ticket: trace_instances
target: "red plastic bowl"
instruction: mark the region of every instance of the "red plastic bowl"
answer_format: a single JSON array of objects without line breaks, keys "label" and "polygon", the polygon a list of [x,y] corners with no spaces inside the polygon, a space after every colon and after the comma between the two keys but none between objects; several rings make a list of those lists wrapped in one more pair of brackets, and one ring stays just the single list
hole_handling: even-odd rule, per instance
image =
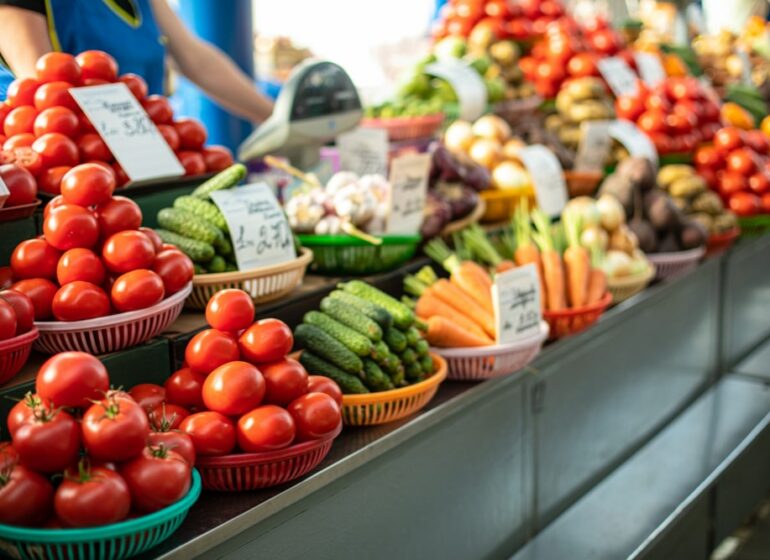
[{"label": "red plastic bowl", "polygon": [[578,333],[593,325],[601,316],[606,309],[612,302],[612,295],[608,292],[601,300],[590,305],[574,309],[568,309],[561,311],[543,311],[543,318],[548,322],[550,329],[549,339],[554,340]]},{"label": "red plastic bowl", "polygon": [[706,256],[708,257],[720,254],[728,250],[740,236],[741,232],[740,227],[736,227],[728,231],[720,234],[714,234],[709,237],[706,252]]},{"label": "red plastic bowl", "polygon": [[34,202],[29,204],[0,208],[0,222],[4,222],[14,220],[18,220],[32,216],[37,208],[41,203],[40,199]]},{"label": "red plastic bowl", "polygon": [[39,330],[34,326],[30,331],[15,337],[0,342],[0,384],[5,383],[16,375],[28,360],[34,341],[39,337]]}]

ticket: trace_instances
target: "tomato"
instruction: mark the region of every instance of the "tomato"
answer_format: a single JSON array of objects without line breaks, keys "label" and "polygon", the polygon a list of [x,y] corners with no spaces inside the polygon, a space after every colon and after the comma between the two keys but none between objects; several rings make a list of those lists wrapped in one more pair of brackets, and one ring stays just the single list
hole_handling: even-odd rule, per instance
[{"label": "tomato", "polygon": [[106,144],[97,133],[92,132],[88,132],[83,134],[78,138],[76,143],[81,161],[98,160],[98,161],[111,162],[114,160],[113,156]]},{"label": "tomato", "polygon": [[206,166],[202,155],[198,152],[181,150],[175,154],[183,167],[184,167],[186,176],[195,176],[200,175],[206,172]]},{"label": "tomato", "polygon": [[77,164],[79,160],[78,150],[76,144],[69,138],[61,133],[47,133],[37,138],[32,145],[32,149],[41,156],[43,165],[46,168],[58,166],[73,166]]},{"label": "tomato", "polygon": [[324,376],[310,375],[308,378],[308,393],[324,393],[332,397],[339,406],[342,407],[342,392],[337,383],[331,379]]},{"label": "tomato", "polygon": [[603,54],[611,55],[616,53],[619,49],[621,41],[616,32],[611,29],[602,29],[604,30],[599,30],[589,35],[588,40],[591,46],[597,51]]},{"label": "tomato", "polygon": [[121,466],[120,471],[130,490],[132,507],[136,510],[143,513],[152,513],[175,503],[185,496],[189,490],[191,482],[191,465],[179,453],[169,450],[164,447],[146,447],[139,456]]},{"label": "tomato", "polygon": [[65,202],[86,207],[106,203],[110,200],[115,187],[115,179],[113,174],[100,165],[92,163],[85,163],[72,168],[63,178],[61,184],[61,193]]},{"label": "tomato", "polygon": [[211,145],[202,149],[202,153],[207,172],[218,172],[226,169],[233,164],[233,156],[229,149],[223,146],[215,145]]},{"label": "tomato", "polygon": [[289,446],[295,438],[296,432],[295,422],[291,414],[284,408],[274,405],[265,405],[254,409],[240,417],[237,424],[237,438],[240,449],[248,453],[270,451],[284,448]]},{"label": "tomato", "polygon": [[57,292],[52,302],[52,311],[55,318],[60,321],[75,321],[91,319],[108,315],[110,311],[110,300],[102,288],[89,282],[77,280],[69,283],[61,287]]},{"label": "tomato", "polygon": [[15,108],[8,113],[3,124],[3,132],[9,138],[15,135],[26,133],[33,133],[34,129],[34,123],[38,113],[35,107],[25,105]]},{"label": "tomato", "polygon": [[666,132],[666,116],[664,112],[660,110],[649,110],[649,109],[640,115],[637,124],[642,131],[646,133],[661,133]]},{"label": "tomato", "polygon": [[230,416],[240,415],[260,405],[265,394],[265,379],[257,368],[247,362],[235,361],[221,365],[210,373],[206,378],[204,382],[202,395],[205,406],[210,410]]},{"label": "tomato", "polygon": [[294,400],[308,392],[308,375],[304,367],[294,359],[284,357],[284,359],[260,366],[260,370],[264,377],[266,386],[265,402],[285,407]]},{"label": "tomato", "polygon": [[127,73],[118,77],[118,81],[125,83],[135,97],[141,102],[147,95],[148,91],[148,87],[145,80],[139,75],[131,73]]},{"label": "tomato", "polygon": [[473,20],[465,18],[456,18],[448,21],[447,28],[448,34],[452,36],[466,37],[469,35],[473,25]]},{"label": "tomato", "polygon": [[109,238],[118,233],[133,230],[135,234],[144,235],[143,239],[133,234],[116,238],[111,250],[118,252],[111,255],[111,259],[117,259],[118,263],[122,262],[120,251],[128,251],[135,243],[140,247],[142,259],[140,264],[147,265],[147,246],[144,242],[145,237],[152,242],[144,231],[135,231],[140,227],[142,219],[141,210],[137,203],[130,199],[120,196],[115,196],[110,198],[105,202],[97,206],[96,215],[102,238]]},{"label": "tomato", "polygon": [[11,256],[10,262],[14,277],[18,280],[30,278],[41,278],[54,279],[56,275],[56,268],[62,253],[42,239],[37,238],[23,241],[17,245]]},{"label": "tomato", "polygon": [[644,104],[647,111],[660,111],[664,113],[668,113],[672,111],[673,108],[671,102],[664,92],[654,92],[646,97]]},{"label": "tomato", "polygon": [[180,147],[180,138],[178,133],[176,129],[173,125],[169,124],[160,124],[156,126],[163,137],[163,138],[172,150],[176,152]]},{"label": "tomato", "polygon": [[178,453],[189,466],[193,466],[195,462],[195,447],[189,435],[177,430],[168,430],[166,431],[155,431],[150,433],[148,444],[150,446],[156,448],[162,445],[165,449]]},{"label": "tomato", "polygon": [[615,108],[618,118],[624,119],[635,122],[644,111],[644,102],[637,96],[624,95],[617,98],[615,102]]},{"label": "tomato", "polygon": [[157,304],[164,299],[164,287],[161,278],[154,271],[143,269],[137,269],[123,274],[116,279],[111,290],[112,302],[117,311],[124,312],[147,308]]},{"label": "tomato", "polygon": [[744,133],[746,146],[747,146],[759,154],[767,155],[770,148],[770,143],[767,137],[761,130],[749,130]]},{"label": "tomato", "polygon": [[102,399],[109,389],[109,379],[107,371],[103,363],[93,356],[83,352],[64,352],[55,355],[48,359],[41,367],[36,378],[36,391],[41,398],[51,400],[55,406],[62,407],[84,408],[92,406],[92,401]]},{"label": "tomato", "polygon": [[199,408],[203,406],[202,391],[206,376],[193,371],[187,367],[183,367],[175,372],[165,381],[164,386],[168,402],[174,404],[189,408]]},{"label": "tomato", "polygon": [[63,176],[72,168],[68,166],[58,166],[44,170],[38,178],[38,186],[40,190],[47,193],[56,195],[60,194],[60,187]]},{"label": "tomato", "polygon": [[58,289],[57,285],[48,279],[40,278],[35,278],[31,279],[25,279],[14,283],[10,288],[25,294],[32,301],[35,311],[35,321],[45,321],[51,318],[52,314],[51,307],[53,299]]},{"label": "tomato", "polygon": [[713,170],[721,169],[723,163],[723,159],[719,151],[714,146],[702,146],[696,151],[694,157],[694,162],[697,168],[704,167]]},{"label": "tomato", "polygon": [[742,174],[731,171],[724,171],[719,180],[719,190],[723,197],[728,198],[733,194],[747,190],[748,188],[747,178]]},{"label": "tomato", "polygon": [[124,520],[128,515],[131,508],[131,496],[128,485],[121,475],[108,468],[97,466],[86,467],[84,463],[77,468],[71,468],[66,472],[62,482],[55,492],[54,505],[57,516],[65,527],[91,527],[115,523]]},{"label": "tomato", "polygon": [[85,114],[79,114],[79,129],[81,133],[96,133],[96,129],[88,118]]},{"label": "tomato", "polygon": [[[770,192],[770,177],[767,172],[761,171],[751,175],[748,179],[748,183],[749,189],[758,195],[762,195]],[[2,292],[0,292],[0,297],[2,297]]]},{"label": "tomato", "polygon": [[14,108],[26,105],[31,106],[34,104],[34,96],[35,92],[41,83],[32,78],[25,78],[23,79],[15,79],[9,84],[6,93],[6,102],[9,107]]},{"label": "tomato", "polygon": [[7,138],[3,144],[3,150],[13,151],[17,148],[29,148],[34,143],[35,135],[31,133],[21,133]]},{"label": "tomato", "polygon": [[685,77],[686,78],[670,78],[666,81],[667,91],[672,98],[677,100],[684,99],[697,99],[700,95],[700,86],[697,81],[691,80]]},{"label": "tomato", "polygon": [[124,273],[139,269],[147,269],[151,267],[155,256],[155,249],[151,240],[142,232],[132,229],[127,229],[113,234],[107,239],[102,249],[102,256],[105,266],[111,271],[117,273]]},{"label": "tomato", "polygon": [[41,56],[37,61],[35,67],[38,80],[44,83],[58,81],[65,81],[75,85],[79,83],[81,79],[81,70],[73,56],[63,52],[58,52],[52,51]]},{"label": "tomato", "polygon": [[36,117],[33,124],[33,131],[36,136],[40,136],[46,133],[55,132],[63,134],[70,137],[74,136],[79,127],[79,122],[78,118],[73,111],[64,107],[53,107],[42,110]]},{"label": "tomato", "polygon": [[35,176],[39,175],[43,169],[43,157],[30,148],[26,147],[18,147],[13,150],[14,163],[19,167],[24,168]]},{"label": "tomato", "polygon": [[10,305],[13,309],[16,321],[16,328],[15,335],[17,336],[29,331],[33,328],[34,316],[34,307],[32,301],[24,294],[10,289],[0,290],[0,300]]},{"label": "tomato", "polygon": [[152,121],[157,124],[164,124],[171,123],[173,116],[173,112],[169,101],[164,97],[160,95],[149,95],[142,101],[142,105]]},{"label": "tomato", "polygon": [[9,289],[14,281],[13,276],[13,272],[10,266],[0,267],[0,289]]},{"label": "tomato", "polygon": [[60,409],[48,409],[38,408],[35,413],[18,427],[13,436],[13,445],[18,454],[20,464],[41,473],[53,473],[63,470],[77,462],[80,448],[80,428],[74,418],[66,412]]},{"label": "tomato", "polygon": [[733,127],[724,127],[715,133],[713,141],[714,146],[724,154],[726,154],[743,146],[743,135],[740,129]]},{"label": "tomato", "polygon": [[99,460],[121,462],[135,457],[141,453],[145,446],[150,430],[147,415],[140,406],[125,394],[113,394],[88,408],[83,417],[82,426],[83,438],[86,449],[92,457]]},{"label": "tomato", "polygon": [[147,412],[148,418],[152,429],[156,431],[165,431],[178,429],[185,418],[191,414],[185,407],[170,403],[162,403],[157,405]]},{"label": "tomato", "polygon": [[770,214],[770,193],[761,196],[761,203],[760,201],[761,208],[761,212],[764,214]]},{"label": "tomato", "polygon": [[691,113],[680,113],[674,112],[666,116],[666,125],[670,130],[676,134],[682,135],[691,131],[697,126],[697,117]]},{"label": "tomato", "polygon": [[152,270],[160,276],[163,282],[166,296],[177,292],[183,288],[193,279],[194,273],[194,267],[192,262],[188,256],[176,250],[164,250],[156,255],[152,265]]},{"label": "tomato", "polygon": [[99,239],[99,230],[96,218],[89,210],[77,205],[65,203],[61,205],[44,220],[43,227],[45,238],[51,245],[62,251],[74,248],[92,248]]},{"label": "tomato", "polygon": [[341,421],[341,410],[334,398],[324,393],[307,393],[290,403],[287,409],[295,421],[297,432],[297,440],[302,441],[327,437],[337,429]]},{"label": "tomato", "polygon": [[756,215],[761,209],[761,199],[756,194],[744,192],[737,192],[739,193],[732,194],[729,199],[729,208],[737,215],[742,217]]},{"label": "tomato", "polygon": [[192,414],[183,420],[179,429],[190,436],[193,442],[197,456],[213,456],[229,454],[234,448],[236,443],[236,431],[232,420],[217,412],[211,411],[205,411]]},{"label": "tomato", "polygon": [[130,179],[122,167],[118,162],[114,162],[112,165],[113,170],[115,174],[117,187],[121,187],[129,183]]},{"label": "tomato", "polygon": [[163,386],[149,383],[144,383],[135,386],[129,390],[129,395],[146,411],[148,411],[166,400],[166,392]]},{"label": "tomato", "polygon": [[233,332],[241,331],[251,326],[254,321],[254,304],[250,296],[242,290],[236,289],[224,289],[214,294],[207,304],[205,313],[207,322],[211,327],[222,331]]},{"label": "tomato", "polygon": [[547,44],[547,58],[564,66],[575,54],[573,47],[573,42],[568,38],[555,37],[549,40]]},{"label": "tomato", "polygon": [[39,112],[47,108],[59,106],[65,107],[72,110],[77,113],[79,109],[76,103],[69,92],[69,89],[72,85],[62,80],[43,84],[36,90],[34,98],[34,106]]},{"label": "tomato", "polygon": [[751,175],[757,168],[756,163],[754,159],[754,155],[750,149],[746,148],[738,148],[728,153],[726,160],[727,162],[727,169],[745,176]]},{"label": "tomato", "polygon": [[225,363],[240,360],[239,345],[234,336],[225,332],[214,329],[207,329],[196,334],[190,341],[185,350],[185,360],[192,371],[207,374]]},{"label": "tomato", "polygon": [[555,82],[559,82],[565,78],[565,75],[563,65],[557,61],[550,61],[541,61],[536,68],[535,73],[537,79]]},{"label": "tomato", "polygon": [[6,472],[9,469],[18,463],[18,454],[10,442],[0,442],[0,473]]},{"label": "tomato", "polygon": [[90,50],[79,53],[74,59],[80,68],[82,79],[98,79],[113,83],[117,78],[118,66],[114,58],[105,52],[98,50]]},{"label": "tomato", "polygon": [[6,207],[16,206],[34,203],[37,199],[37,184],[33,175],[27,170],[14,164],[8,164],[4,165],[0,165],[0,177],[7,187],[10,194],[4,203]]},{"label": "tomato", "polygon": [[10,339],[16,335],[17,327],[17,321],[14,309],[10,304],[3,300],[0,300],[0,341]]},{"label": "tomato", "polygon": [[51,483],[43,476],[21,465],[17,464],[10,469],[4,469],[0,477],[0,523],[22,526],[38,526],[45,522],[51,514],[54,492]]},{"label": "tomato", "polygon": [[705,121],[711,123],[717,124],[717,130],[722,126],[719,125],[720,115],[720,109],[718,105],[714,102],[710,100],[702,102],[702,109],[701,118]]},{"label": "tomato", "polygon": [[43,213],[43,219],[47,218],[50,213],[58,208],[66,204],[65,203],[63,197],[58,195],[53,198],[45,205]]},{"label": "tomato", "polygon": [[293,334],[286,324],[277,319],[264,319],[255,323],[239,336],[238,344],[243,357],[247,361],[257,364],[276,361],[282,358],[290,352],[293,345]]},{"label": "tomato", "polygon": [[535,70],[538,63],[534,57],[530,56],[523,56],[519,61],[519,66],[525,76],[534,78]]},{"label": "tomato", "polygon": [[50,400],[44,398],[37,394],[27,392],[22,400],[19,400],[12,408],[8,415],[7,422],[7,431],[12,438],[17,429],[26,422],[32,419],[37,411],[44,409],[50,410],[52,407]]},{"label": "tomato", "polygon": [[706,182],[709,188],[716,191],[718,190],[719,180],[717,176],[718,172],[710,168],[704,167],[699,167],[696,171]]},{"label": "tomato", "polygon": [[98,255],[89,249],[77,248],[66,251],[59,260],[56,271],[56,276],[58,283],[62,286],[75,281],[82,281],[100,286],[104,281],[106,275],[104,267]]}]

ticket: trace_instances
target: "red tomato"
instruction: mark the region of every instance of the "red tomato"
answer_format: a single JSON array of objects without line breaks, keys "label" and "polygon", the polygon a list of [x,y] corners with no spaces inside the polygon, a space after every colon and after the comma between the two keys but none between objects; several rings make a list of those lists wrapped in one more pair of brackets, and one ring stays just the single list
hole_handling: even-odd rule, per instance
[{"label": "red tomato", "polygon": [[214,294],[207,304],[205,314],[208,324],[213,328],[221,331],[236,332],[248,328],[254,321],[254,304],[250,296],[242,290],[236,289],[224,289]]},{"label": "red tomato", "polygon": [[139,75],[131,73],[127,73],[119,77],[118,81],[125,83],[135,97],[141,102],[147,95],[148,91],[148,87],[144,79]]},{"label": "red tomato", "polygon": [[178,429],[182,422],[190,413],[186,408],[172,403],[162,403],[152,408],[147,414],[152,429],[156,431],[165,431]]},{"label": "red tomato", "polygon": [[5,206],[10,207],[34,203],[37,199],[37,185],[33,175],[27,170],[14,164],[8,164],[4,165],[0,165],[0,177],[7,187],[10,194],[5,202]]},{"label": "red tomato", "polygon": [[202,154],[198,152],[181,150],[175,154],[183,167],[184,167],[186,176],[195,176],[203,174],[206,172],[206,166]]},{"label": "red tomato", "polygon": [[747,190],[748,186],[747,179],[744,175],[731,171],[724,171],[719,180],[719,190],[723,197],[728,198],[733,194]]},{"label": "red tomato", "polygon": [[719,151],[714,146],[702,146],[695,152],[694,161],[695,165],[699,168],[704,167],[713,170],[717,170],[721,168],[723,164],[723,159]]},{"label": "red tomato", "polygon": [[671,102],[664,92],[652,92],[645,100],[645,107],[647,111],[659,111],[665,113],[671,112],[673,108]]},{"label": "red tomato", "polygon": [[176,152],[180,147],[180,138],[178,133],[174,126],[170,124],[160,124],[156,126],[163,137],[163,138],[172,150]]},{"label": "red tomato", "polygon": [[12,269],[9,265],[4,267],[0,267],[0,289],[9,289],[14,282]]},{"label": "red tomato", "polygon": [[16,323],[16,328],[15,335],[17,336],[29,331],[33,328],[34,316],[34,307],[32,302],[26,294],[9,289],[0,290],[0,300],[5,302],[12,307],[15,315]]},{"label": "red tomato", "polygon": [[90,407],[94,400],[102,399],[109,389],[109,379],[107,371],[103,363],[93,356],[82,352],[64,352],[55,355],[48,359],[41,367],[36,378],[36,391],[40,398],[50,400],[56,407],[64,407],[83,408]]},{"label": "red tomato", "polygon": [[116,309],[121,312],[131,311],[148,308],[157,304],[164,299],[164,287],[161,279],[154,271],[143,269],[138,269],[127,272],[116,279],[111,290],[112,303]]},{"label": "red tomato", "polygon": [[[748,177],[748,185],[751,191],[752,191],[758,195],[762,195],[770,192],[770,178],[766,171],[760,171]],[[0,292],[0,297],[3,295]]]},{"label": "red tomato", "polygon": [[76,143],[81,161],[86,161],[95,160],[107,162],[112,162],[114,158],[108,147],[97,133],[88,132],[83,134],[78,138]]},{"label": "red tomato", "polygon": [[183,288],[193,279],[194,273],[194,267],[192,262],[188,256],[177,250],[163,250],[156,255],[152,265],[152,270],[160,276],[164,285],[165,293],[167,296],[177,292]]},{"label": "red tomato", "polygon": [[120,462],[128,460],[140,454],[145,447],[150,430],[147,416],[143,409],[125,394],[113,394],[88,408],[83,417],[82,424],[83,439],[86,449],[90,456],[98,460]]},{"label": "red tomato", "polygon": [[303,441],[327,437],[337,429],[341,421],[341,410],[335,399],[324,393],[307,393],[289,404],[287,410],[294,419],[297,430],[297,441]]},{"label": "red tomato", "polygon": [[728,154],[726,159],[727,163],[727,169],[747,177],[755,171],[757,166],[755,161],[753,152],[747,148],[739,148],[732,151]]},{"label": "red tomato", "polygon": [[649,134],[652,133],[661,133],[666,132],[666,116],[664,112],[660,110],[647,110],[639,116],[638,123],[639,128],[644,132]]},{"label": "red tomato", "polygon": [[98,240],[99,230],[96,218],[89,210],[77,205],[63,203],[54,212],[50,212],[43,224],[43,230],[46,240],[53,246],[62,251],[74,248],[92,248]]},{"label": "red tomato", "polygon": [[215,456],[228,454],[234,449],[236,442],[236,431],[232,420],[217,412],[207,411],[193,414],[184,419],[180,426],[180,430],[188,434],[191,438],[195,447],[196,456]]},{"label": "red tomato", "polygon": [[79,160],[77,145],[68,137],[59,133],[46,133],[36,139],[32,146],[32,150],[41,155],[43,167],[48,168],[58,166],[73,166],[77,164]]},{"label": "red tomato", "polygon": [[38,278],[55,279],[57,265],[62,253],[47,243],[44,239],[37,238],[23,241],[15,248],[11,256],[10,262],[14,277],[18,280],[30,278]]},{"label": "red tomato", "polygon": [[705,121],[716,125],[716,129],[715,132],[721,128],[720,119],[720,109],[718,104],[711,100],[707,100],[702,103],[703,111],[700,116]]},{"label": "red tomato", "polygon": [[627,96],[619,96],[615,102],[615,108],[618,118],[624,119],[635,122],[644,111],[644,104],[639,96]]},{"label": "red tomato", "polygon": [[38,113],[34,107],[24,105],[11,110],[5,118],[3,125],[3,132],[9,138],[15,135],[26,133],[33,133],[34,129],[34,123]]},{"label": "red tomato", "polygon": [[700,87],[697,81],[691,80],[685,77],[686,78],[670,78],[665,82],[666,84],[669,95],[674,99],[678,100],[683,99],[697,99],[700,95]]},{"label": "red tomato", "polygon": [[110,300],[102,288],[89,282],[81,281],[75,281],[62,286],[57,292],[52,302],[52,311],[55,318],[60,321],[77,321],[106,316],[110,313]]},{"label": "red tomato", "polygon": [[33,131],[36,136],[41,136],[44,134],[52,132],[60,133],[70,137],[74,136],[79,127],[79,122],[78,118],[73,111],[64,107],[51,107],[40,112],[36,117],[33,124]]},{"label": "red tomato", "polygon": [[196,334],[190,341],[185,350],[185,361],[192,370],[199,373],[208,374],[218,367],[226,363],[240,360],[239,345],[234,336],[225,332],[214,329],[207,329]]},{"label": "red tomato", "polygon": [[284,357],[290,352],[293,345],[293,334],[286,324],[277,319],[264,319],[255,323],[239,336],[238,344],[243,357],[247,361],[257,364],[276,361]]},{"label": "red tomato", "polygon": [[519,66],[526,77],[530,78],[534,78],[535,72],[538,62],[534,57],[530,56],[523,56],[519,61]]},{"label": "red tomato", "polygon": [[[141,210],[137,203],[130,199],[120,196],[113,196],[103,203],[98,205],[96,209],[96,215],[102,238],[110,238],[115,234],[127,231],[132,231],[143,236],[152,242],[145,231],[135,231],[141,226],[142,216]],[[112,249],[116,251],[130,249],[129,245],[139,244],[143,259],[147,258],[147,248],[143,238],[139,241],[137,235],[133,234],[117,238]],[[111,256],[121,263],[121,255],[116,254]],[[147,264],[146,260],[142,260],[141,264]]]},{"label": "red tomato", "polygon": [[183,367],[175,372],[165,381],[164,386],[167,400],[170,403],[188,408],[199,408],[203,406],[203,399],[202,395],[203,385],[206,379],[205,375],[197,373],[187,367]]},{"label": "red tomato", "polygon": [[22,526],[39,526],[49,518],[51,513],[53,500],[53,487],[45,477],[21,465],[17,464],[10,469],[0,481],[0,523]]},{"label": "red tomato", "polygon": [[189,435],[177,430],[168,430],[166,431],[155,431],[150,433],[148,444],[150,446],[156,448],[162,445],[165,449],[178,453],[185,461],[188,465],[193,466],[195,462],[195,449],[192,440]]},{"label": "red tomato", "polygon": [[138,229],[148,237],[152,242],[155,249],[156,255],[162,250],[163,242],[159,236],[152,228],[146,227],[139,227]]},{"label": "red tomato", "polygon": [[85,114],[79,114],[79,128],[81,133],[96,133],[96,129],[90,121]]},{"label": "red tomato", "polygon": [[308,375],[304,367],[294,359],[285,358],[281,360],[260,366],[260,370],[264,377],[266,386],[265,397],[265,402],[285,407],[293,401],[308,392]]},{"label": "red tomato", "polygon": [[27,170],[34,176],[38,176],[43,170],[43,157],[30,148],[24,147],[18,147],[13,150],[14,163],[18,166]]},{"label": "red tomato", "polygon": [[114,58],[105,52],[98,50],[89,50],[80,53],[74,58],[81,70],[81,76],[83,80],[88,79],[99,79],[108,82],[113,82],[117,79],[118,65]]},{"label": "red tomato", "polygon": [[66,251],[59,260],[56,271],[56,278],[61,286],[77,281],[89,283],[99,286],[104,282],[106,274],[104,267],[98,255],[89,249],[76,248]]},{"label": "red tomato", "polygon": [[697,117],[691,113],[674,112],[666,116],[666,126],[671,129],[674,133],[678,133],[680,136],[693,130],[693,128],[697,126]]},{"label": "red tomato", "polygon": [[10,304],[3,300],[0,300],[0,341],[10,339],[16,335],[17,327],[17,321],[14,309]]},{"label": "red tomato", "polygon": [[115,174],[117,187],[121,187],[129,183],[130,179],[120,164],[115,161],[112,165],[113,170]]},{"label": "red tomato", "polygon": [[536,68],[535,73],[537,79],[550,81],[553,82],[560,82],[566,77],[563,66],[559,61],[541,61]]},{"label": "red tomato", "polygon": [[137,511],[143,513],[149,513],[157,511],[177,502],[189,492],[191,481],[191,466],[180,454],[162,447],[156,448],[146,447],[139,456],[121,466],[120,472],[127,484],[131,494],[131,506]]},{"label": "red tomato", "polygon": [[588,40],[591,46],[597,51],[603,54],[611,55],[617,53],[621,44],[621,40],[613,29],[602,29],[604,30],[599,30],[589,35]]},{"label": "red tomato", "polygon": [[274,405],[263,405],[241,416],[237,424],[237,438],[240,449],[248,453],[270,451],[284,448],[289,446],[295,438],[296,431],[295,422],[291,414],[284,408]]},{"label": "red tomato", "polygon": [[761,203],[760,201],[761,208],[761,212],[764,214],[770,214],[770,194],[765,194],[761,196]]},{"label": "red tomato", "polygon": [[61,191],[60,190],[61,181],[63,177],[72,167],[67,166],[59,166],[44,170],[38,178],[38,186],[40,190],[49,194],[59,195]]},{"label": "red tomato", "polygon": [[34,143],[35,135],[31,133],[21,133],[7,138],[3,144],[3,150],[13,151],[17,148],[29,148]]},{"label": "red tomato", "polygon": [[743,135],[740,129],[733,127],[725,127],[716,132],[713,141],[714,146],[724,154],[726,154],[743,146]]},{"label": "red tomato", "polygon": [[13,436],[13,445],[18,454],[20,464],[41,473],[53,473],[63,470],[77,462],[80,448],[80,430],[78,424],[71,415],[60,409],[41,409],[36,410],[33,416],[17,428]]},{"label": "red tomato", "polygon": [[142,105],[152,121],[157,124],[164,124],[171,123],[173,116],[173,111],[167,99],[160,95],[149,95],[142,101]]},{"label": "red tomato", "polygon": [[233,164],[233,156],[229,149],[223,146],[215,145],[204,147],[202,153],[207,172],[218,172],[226,169]]},{"label": "red tomato", "polygon": [[595,56],[590,53],[577,53],[571,58],[567,64],[567,72],[572,77],[583,77],[594,76],[597,74],[598,70]]},{"label": "red tomato", "polygon": [[44,219],[47,218],[50,213],[58,208],[66,204],[65,203],[63,197],[58,195],[53,198],[46,204],[44,208],[43,215]]},{"label": "red tomato", "polygon": [[37,61],[35,66],[38,80],[43,83],[47,82],[64,81],[69,82],[69,84],[79,84],[81,77],[81,70],[73,56],[66,53],[53,51],[42,55]]},{"label": "red tomato", "polygon": [[339,406],[342,407],[342,392],[336,382],[329,378],[322,376],[312,375],[308,377],[308,393],[324,393],[332,397]]},{"label": "red tomato", "polygon": [[128,486],[120,474],[108,468],[96,466],[87,467],[83,466],[69,469],[55,493],[54,505],[57,516],[65,527],[92,527],[115,523],[124,520],[128,515],[131,508],[131,497]]},{"label": "red tomato", "polygon": [[535,86],[537,93],[547,99],[551,99],[555,98],[559,91],[560,83],[561,82],[557,82],[549,80],[535,79]]},{"label": "red tomato", "polygon": [[749,130],[744,133],[745,138],[745,142],[747,146],[757,153],[763,155],[767,155],[770,148],[770,142],[765,134],[760,130]]},{"label": "red tomato", "polygon": [[761,209],[761,199],[756,194],[745,192],[737,192],[739,193],[732,194],[729,199],[729,208],[737,215],[742,217],[756,215]]},{"label": "red tomato", "polygon": [[62,81],[56,81],[42,84],[36,91],[34,98],[34,106],[39,111],[49,108],[59,106],[65,107],[72,110],[77,113],[79,109],[76,103],[69,92],[72,84]]},{"label": "red tomato", "polygon": [[27,392],[22,400],[20,400],[12,407],[7,419],[7,429],[8,433],[12,438],[18,428],[26,422],[32,419],[37,411],[41,409],[45,409],[49,410],[53,408],[50,401],[36,394]]},{"label": "red tomato", "polygon": [[110,200],[115,187],[115,177],[102,166],[94,163],[85,163],[72,168],[63,178],[61,184],[61,193],[65,202],[85,207],[106,203]]},{"label": "red tomato", "polygon": [[166,400],[166,391],[162,386],[149,383],[144,383],[134,386],[129,390],[129,394],[145,411],[149,411],[157,405],[160,404]]},{"label": "red tomato", "polygon": [[102,257],[108,270],[117,273],[124,273],[139,269],[149,269],[152,265],[155,255],[155,250],[152,241],[143,233],[137,230],[130,229],[117,232],[111,235],[106,241],[102,249]]},{"label": "red tomato", "polygon": [[35,321],[45,321],[51,318],[52,315],[51,306],[53,299],[58,289],[57,285],[47,279],[41,278],[35,278],[21,280],[14,283],[10,288],[25,294],[31,300],[35,309]]},{"label": "red tomato", "polygon": [[23,79],[16,79],[9,84],[6,94],[6,102],[9,107],[14,108],[25,105],[34,106],[34,94],[40,84],[38,81],[32,78],[25,78]]},{"label": "red tomato", "polygon": [[204,382],[202,395],[205,406],[210,410],[230,416],[239,416],[260,405],[265,393],[265,381],[260,371],[250,363],[239,361],[233,361],[220,366],[211,372]]},{"label": "red tomato", "polygon": [[698,167],[696,170],[698,174],[705,180],[708,186],[712,190],[718,190],[719,180],[717,174],[718,172],[706,167]]}]

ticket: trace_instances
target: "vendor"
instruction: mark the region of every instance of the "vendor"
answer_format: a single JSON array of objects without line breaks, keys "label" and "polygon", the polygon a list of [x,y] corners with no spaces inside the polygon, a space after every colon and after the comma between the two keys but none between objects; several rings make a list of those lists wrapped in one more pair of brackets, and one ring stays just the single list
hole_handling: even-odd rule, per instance
[{"label": "vendor", "polygon": [[5,99],[7,87],[14,78],[35,77],[35,63],[40,56],[53,50],[74,54],[93,49],[105,51],[115,58],[122,73],[136,73],[146,80],[150,93],[163,94],[166,56],[167,52],[176,69],[223,107],[241,117],[257,123],[264,121],[272,113],[272,102],[256,90],[250,78],[243,72],[220,50],[191,33],[165,0],[0,0],[0,100]]}]

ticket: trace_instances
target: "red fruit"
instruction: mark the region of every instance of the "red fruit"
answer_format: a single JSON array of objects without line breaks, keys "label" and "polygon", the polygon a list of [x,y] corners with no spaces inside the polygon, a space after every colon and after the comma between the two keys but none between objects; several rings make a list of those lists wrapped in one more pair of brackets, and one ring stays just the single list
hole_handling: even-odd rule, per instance
[{"label": "red fruit", "polygon": [[63,134],[69,137],[73,137],[78,130],[79,126],[78,118],[73,111],[64,107],[51,107],[42,111],[37,115],[33,124],[33,131],[36,136],[41,136],[44,134],[54,132]]},{"label": "red fruit", "polygon": [[86,163],[74,167],[63,177],[60,188],[65,202],[85,207],[97,205],[109,201],[116,186],[114,176],[102,166],[94,163]]},{"label": "red fruit", "polygon": [[10,263],[14,278],[18,280],[30,278],[38,278],[55,279],[58,261],[62,253],[43,239],[37,238],[23,241],[15,248],[11,256]]},{"label": "red fruit", "polygon": [[79,84],[81,77],[81,70],[73,56],[63,52],[52,51],[41,56],[37,61],[35,67],[37,73],[37,77],[40,82],[47,82],[64,81],[70,84]]},{"label": "red fruit", "polygon": [[98,286],[104,282],[105,276],[105,270],[101,260],[98,255],[89,249],[79,248],[67,250],[58,261],[56,272],[56,277],[59,284],[63,286],[71,282],[80,281],[88,282]]},{"label": "red fruit", "polygon": [[35,311],[35,321],[45,321],[50,319],[52,315],[51,308],[52,302],[55,295],[58,290],[58,286],[48,279],[38,278],[19,280],[11,285],[11,289],[18,291],[29,297],[33,304]]},{"label": "red fruit", "polygon": [[36,139],[32,146],[32,150],[39,154],[42,159],[43,168],[48,168],[58,166],[73,166],[77,164],[79,160],[78,150],[76,144],[68,137],[59,133],[46,133]]},{"label": "red fruit", "polygon": [[62,286],[56,293],[52,302],[52,312],[57,321],[75,321],[86,320],[105,316],[110,313],[110,301],[103,289],[89,282],[81,281],[75,281]]},{"label": "red fruit", "polygon": [[6,94],[6,103],[11,109],[25,105],[34,106],[34,94],[40,84],[38,81],[32,78],[25,78],[23,79],[16,79],[9,84]]}]

